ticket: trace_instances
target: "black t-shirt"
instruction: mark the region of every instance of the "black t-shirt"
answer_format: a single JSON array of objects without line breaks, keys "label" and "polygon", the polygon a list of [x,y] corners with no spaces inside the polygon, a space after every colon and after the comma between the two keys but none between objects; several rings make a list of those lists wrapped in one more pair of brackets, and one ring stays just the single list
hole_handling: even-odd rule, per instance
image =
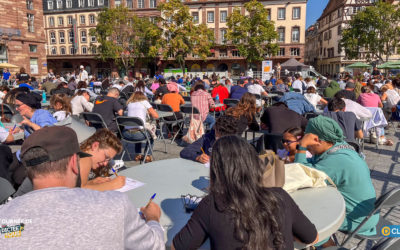
[{"label": "black t-shirt", "polygon": [[381,74],[379,70],[373,70],[371,75],[376,76],[376,75],[380,75]]},{"label": "black t-shirt", "polygon": [[169,93],[169,91],[166,85],[160,85],[159,88],[156,89],[155,96],[162,96],[168,93]]},{"label": "black t-shirt", "polygon": [[25,73],[19,73],[21,74],[17,74],[16,78],[20,80],[18,81],[28,81],[30,77],[29,74]]},{"label": "black t-shirt", "polygon": [[122,105],[118,102],[118,99],[112,97],[106,96],[102,96],[97,98],[94,105],[93,112],[96,113],[100,114],[105,122],[108,128],[109,129],[114,132],[118,131],[117,126],[115,120],[116,114],[118,111],[123,109]]},{"label": "black t-shirt", "polygon": [[345,98],[356,102],[357,101],[356,96],[354,92],[355,91],[344,90],[341,90],[335,94],[338,94],[339,93],[343,95]]},{"label": "black t-shirt", "polygon": [[[212,195],[208,195],[202,200],[190,219],[183,229],[174,237],[173,242],[175,249],[196,249],[200,247],[207,238],[210,238],[211,249],[221,250],[230,249],[239,249],[243,248],[243,244],[234,237],[234,219],[231,212],[225,209],[226,206],[218,199]],[[269,191],[273,192],[275,196],[279,197],[281,209],[277,215],[279,223],[284,239],[284,244],[283,249],[293,249],[294,236],[303,242],[308,244],[313,242],[317,236],[317,232],[315,227],[303,213],[287,192],[280,188],[268,188]]]},{"label": "black t-shirt", "polygon": [[343,133],[346,138],[346,140],[355,141],[355,131],[357,131],[361,130],[361,123],[353,112],[343,112],[341,111],[335,112],[330,111],[323,114],[323,115],[328,117],[331,118],[337,122],[342,129]]},{"label": "black t-shirt", "polygon": [[308,120],[294,111],[289,109],[282,105],[280,106],[273,106],[266,109],[263,114],[261,118],[261,122],[265,124],[268,128],[268,132],[282,134],[286,130],[293,127],[300,127],[304,130],[308,122]]}]

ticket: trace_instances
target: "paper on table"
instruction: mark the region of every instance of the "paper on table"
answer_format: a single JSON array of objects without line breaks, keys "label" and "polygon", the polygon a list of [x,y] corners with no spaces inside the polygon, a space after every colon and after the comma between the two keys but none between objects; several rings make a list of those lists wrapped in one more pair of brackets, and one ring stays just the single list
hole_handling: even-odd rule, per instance
[{"label": "paper on table", "polygon": [[144,185],[146,183],[143,183],[139,181],[126,177],[125,184],[124,186],[118,189],[117,189],[113,191],[126,192],[130,190],[135,189]]},{"label": "paper on table", "polygon": [[210,162],[208,162],[203,165],[207,168],[211,167],[210,166]]}]

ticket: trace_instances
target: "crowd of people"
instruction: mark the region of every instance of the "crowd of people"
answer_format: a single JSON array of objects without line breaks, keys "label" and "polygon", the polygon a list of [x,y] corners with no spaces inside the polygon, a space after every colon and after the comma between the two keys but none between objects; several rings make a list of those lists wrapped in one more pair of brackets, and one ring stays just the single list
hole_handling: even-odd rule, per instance
[{"label": "crowd of people", "polygon": [[[180,153],[181,158],[210,164],[210,184],[208,191],[187,223],[173,239],[172,249],[196,249],[209,237],[212,249],[292,249],[295,240],[308,244],[317,244],[327,248],[335,243],[330,239],[319,239],[316,228],[281,187],[266,187],[262,178],[267,168],[258,156],[259,152],[241,136],[246,131],[258,131],[281,136],[279,158],[287,163],[299,163],[325,172],[332,180],[344,198],[346,206],[346,218],[339,230],[352,232],[374,207],[376,196],[366,162],[352,145],[366,136],[362,123],[373,117],[377,110],[383,110],[381,119],[392,119],[400,100],[400,79],[384,77],[380,74],[363,74],[360,78],[347,75],[335,81],[308,78],[304,79],[298,73],[293,77],[271,79],[265,82],[248,77],[241,77],[235,85],[228,77],[208,76],[179,76],[166,79],[160,74],[153,79],[137,79],[129,77],[112,81],[107,79],[101,82],[89,77],[82,65],[79,74],[66,78],[55,76],[51,70],[45,83],[36,85],[21,68],[17,84],[12,90],[5,86],[0,87],[0,100],[14,109],[22,118],[17,127],[9,131],[0,127],[1,152],[6,156],[0,167],[0,177],[6,179],[17,189],[18,196],[0,207],[0,219],[15,217],[40,219],[33,231],[29,231],[17,241],[7,241],[5,246],[31,247],[48,245],[54,247],[69,244],[70,247],[164,249],[164,233],[159,223],[161,212],[159,206],[152,202],[140,209],[145,216],[141,217],[126,195],[110,191],[125,186],[125,176],[109,178],[110,170],[109,162],[124,149],[120,138],[141,142],[150,137],[149,143],[136,143],[134,153],[136,161],[151,162],[154,142],[163,133],[162,138],[182,138],[183,132],[181,106],[188,102],[200,112],[191,119],[198,119],[207,128],[205,133],[192,143],[185,146]],[[99,129],[79,142],[77,136],[79,131],[57,124],[70,117],[87,124],[78,117],[84,112],[92,112],[101,116],[107,128]],[[178,122],[174,125],[170,124],[164,128],[157,121],[159,117],[155,104],[170,105],[173,114],[162,119]],[[144,125],[119,128],[115,119],[119,116],[138,117]],[[374,214],[358,233],[366,235],[375,234],[378,217]],[[15,142],[13,135],[23,132],[25,138],[20,150],[12,154],[6,143]],[[384,135],[384,128],[380,126],[375,138],[381,144],[390,146],[394,143]],[[71,233],[87,235],[85,240],[69,242]],[[224,105],[224,99],[237,99],[236,105]],[[48,109],[43,108],[43,91],[50,104]],[[80,220],[92,221],[83,231]],[[44,227],[52,232],[43,235]]]}]

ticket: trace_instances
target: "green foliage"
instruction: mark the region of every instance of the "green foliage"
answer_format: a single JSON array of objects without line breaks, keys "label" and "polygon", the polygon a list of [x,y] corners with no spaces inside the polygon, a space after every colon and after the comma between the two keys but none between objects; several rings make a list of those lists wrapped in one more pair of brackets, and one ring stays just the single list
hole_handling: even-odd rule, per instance
[{"label": "green foliage", "polygon": [[204,60],[205,60],[210,53],[210,49],[214,46],[214,35],[212,31],[208,29],[205,24],[200,24],[198,25],[193,22],[193,18],[190,14],[189,7],[185,5],[179,0],[169,0],[168,2],[164,2],[159,5],[158,8],[161,12],[161,18],[160,25],[164,32],[162,38],[163,56],[166,60],[170,56],[174,57],[184,71],[185,65],[185,58],[191,54],[197,55]]},{"label": "green foliage", "polygon": [[357,13],[348,24],[348,28],[343,30],[340,46],[344,49],[347,58],[352,59],[357,59],[360,52],[366,53],[367,60],[370,61],[374,60],[387,61],[390,56],[394,54],[395,49],[399,47],[400,31],[400,11],[398,3],[396,5],[384,2],[378,2],[375,6],[366,7],[364,10]]},{"label": "green foliage", "polygon": [[96,36],[98,42],[97,51],[99,54],[99,58],[103,60],[114,59],[120,67],[122,67],[126,70],[135,64],[138,59],[154,58],[157,56],[160,46],[159,42],[162,31],[157,25],[152,23],[146,18],[141,18],[134,15],[127,8],[119,6],[115,8],[107,8],[100,12],[98,18],[98,23],[95,29],[90,32],[91,36]]},{"label": "green foliage", "polygon": [[268,56],[275,55],[278,51],[279,47],[275,41],[278,37],[276,30],[275,32],[274,22],[268,20],[269,13],[268,12],[261,3],[256,0],[253,0],[244,4],[244,6],[249,15],[242,15],[239,8],[235,8],[232,14],[228,18],[228,23],[227,40],[229,41],[237,47],[241,55],[246,58],[248,62],[260,61],[264,59]]}]

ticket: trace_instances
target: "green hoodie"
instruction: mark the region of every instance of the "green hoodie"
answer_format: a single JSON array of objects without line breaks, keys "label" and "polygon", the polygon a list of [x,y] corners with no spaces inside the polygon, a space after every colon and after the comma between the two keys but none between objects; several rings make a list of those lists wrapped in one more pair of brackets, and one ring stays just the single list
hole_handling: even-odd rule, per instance
[{"label": "green hoodie", "polygon": [[336,81],[331,81],[330,85],[324,90],[324,97],[331,98],[333,98],[336,93],[341,90],[340,86],[339,85]]}]

